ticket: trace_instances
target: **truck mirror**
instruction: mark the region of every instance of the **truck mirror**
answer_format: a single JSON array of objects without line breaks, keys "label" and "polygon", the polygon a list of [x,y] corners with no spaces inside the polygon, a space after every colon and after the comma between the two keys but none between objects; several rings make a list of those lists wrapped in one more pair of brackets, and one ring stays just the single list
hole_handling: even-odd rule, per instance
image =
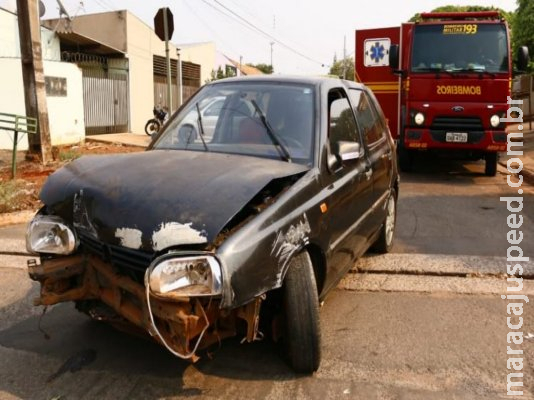
[{"label": "truck mirror", "polygon": [[390,46],[389,53],[389,66],[394,70],[400,69],[399,68],[399,46],[398,44],[394,44]]},{"label": "truck mirror", "polygon": [[529,61],[529,54],[528,47],[526,46],[520,46],[518,50],[518,54],[517,65],[519,71],[522,72],[526,71]]}]

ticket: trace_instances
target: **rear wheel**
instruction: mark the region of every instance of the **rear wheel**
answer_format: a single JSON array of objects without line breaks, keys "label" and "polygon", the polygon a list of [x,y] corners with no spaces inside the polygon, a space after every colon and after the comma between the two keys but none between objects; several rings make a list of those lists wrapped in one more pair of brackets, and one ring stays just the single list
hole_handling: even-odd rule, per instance
[{"label": "rear wheel", "polygon": [[159,121],[155,119],[151,119],[146,123],[145,128],[145,133],[149,136],[151,136],[159,131],[161,125]]},{"label": "rear wheel", "polygon": [[397,204],[396,191],[392,188],[390,196],[387,201],[386,209],[387,213],[382,227],[379,236],[377,240],[373,246],[373,249],[380,253],[386,253],[390,252],[393,245],[394,233],[396,222],[396,212]]},{"label": "rear wheel", "polygon": [[486,153],[485,158],[485,175],[488,176],[495,176],[497,171],[497,169],[498,153],[494,152],[492,153]]},{"label": "rear wheel", "polygon": [[312,263],[308,253],[304,250],[292,259],[284,281],[283,290],[284,322],[285,322],[284,339],[289,363],[295,371],[303,373],[312,373],[318,369],[321,357],[321,338],[318,293]]}]

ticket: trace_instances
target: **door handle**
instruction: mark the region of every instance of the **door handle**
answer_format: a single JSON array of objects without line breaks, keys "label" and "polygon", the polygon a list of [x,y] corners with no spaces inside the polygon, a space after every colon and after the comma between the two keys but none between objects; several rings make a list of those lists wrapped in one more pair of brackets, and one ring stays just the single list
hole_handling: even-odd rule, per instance
[{"label": "door handle", "polygon": [[366,178],[366,180],[370,180],[372,176],[373,172],[373,170],[370,166],[365,169],[364,174]]},{"label": "door handle", "polygon": [[392,153],[388,151],[389,152],[385,153],[381,156],[383,159],[386,158],[391,161],[392,159]]}]

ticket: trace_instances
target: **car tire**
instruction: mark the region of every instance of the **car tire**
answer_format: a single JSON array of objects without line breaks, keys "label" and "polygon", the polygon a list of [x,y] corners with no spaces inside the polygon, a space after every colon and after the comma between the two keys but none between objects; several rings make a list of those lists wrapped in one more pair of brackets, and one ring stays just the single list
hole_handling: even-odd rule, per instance
[{"label": "car tire", "polygon": [[387,201],[386,209],[387,213],[384,221],[378,238],[372,248],[377,252],[382,254],[389,253],[393,247],[395,226],[396,226],[397,204],[397,197],[396,192],[393,188]]},{"label": "car tire", "polygon": [[297,372],[310,374],[318,369],[321,357],[321,336],[318,295],[316,282],[312,263],[308,252],[302,251],[291,260],[287,274],[284,279],[283,292],[284,320],[284,341],[290,366]]},{"label": "car tire", "polygon": [[159,131],[161,125],[159,121],[155,119],[152,119],[148,120],[145,126],[145,133],[149,136],[151,136]]},{"label": "car tire", "polygon": [[497,171],[497,169],[498,153],[494,152],[492,153],[487,153],[485,156],[485,175],[488,176],[495,176]]}]

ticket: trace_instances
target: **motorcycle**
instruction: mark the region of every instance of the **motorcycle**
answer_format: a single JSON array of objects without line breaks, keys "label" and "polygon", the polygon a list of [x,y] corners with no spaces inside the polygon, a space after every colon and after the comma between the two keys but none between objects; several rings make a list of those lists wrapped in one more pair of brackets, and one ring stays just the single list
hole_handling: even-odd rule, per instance
[{"label": "motorcycle", "polygon": [[156,134],[160,130],[167,118],[168,114],[166,107],[158,107],[153,107],[153,112],[154,118],[148,120],[145,126],[145,133],[149,136]]}]

